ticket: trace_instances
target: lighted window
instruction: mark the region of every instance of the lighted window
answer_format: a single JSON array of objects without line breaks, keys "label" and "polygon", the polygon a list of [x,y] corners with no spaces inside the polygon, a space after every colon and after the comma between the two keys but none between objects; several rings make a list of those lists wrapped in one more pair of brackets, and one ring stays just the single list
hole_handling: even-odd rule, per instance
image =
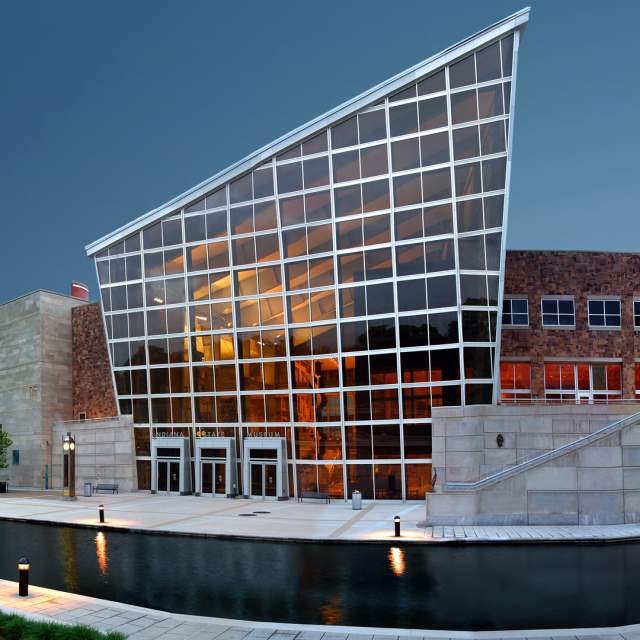
[{"label": "lighted window", "polygon": [[505,298],[503,304],[502,324],[506,326],[528,326],[529,322],[528,303],[528,298]]},{"label": "lighted window", "polygon": [[530,363],[526,362],[500,362],[501,397],[503,401],[510,400],[522,400],[531,398],[531,370]]},{"label": "lighted window", "polygon": [[615,300],[607,299],[588,299],[589,327],[594,328],[606,327],[611,328],[621,328],[621,303],[619,299]]},{"label": "lighted window", "polygon": [[571,327],[575,326],[575,307],[573,298],[543,298],[541,302],[542,312],[542,325],[545,327],[551,327],[558,326]]}]

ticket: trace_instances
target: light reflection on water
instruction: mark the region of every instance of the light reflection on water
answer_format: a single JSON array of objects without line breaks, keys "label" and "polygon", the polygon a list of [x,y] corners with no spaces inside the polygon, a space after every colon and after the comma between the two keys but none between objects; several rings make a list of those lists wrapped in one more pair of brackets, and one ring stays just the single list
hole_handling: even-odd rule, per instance
[{"label": "light reflection on water", "polygon": [[108,572],[108,565],[107,544],[106,535],[101,531],[96,534],[95,539],[96,553],[98,565],[101,574],[106,577]]},{"label": "light reflection on water", "polygon": [[341,624],[343,617],[343,608],[341,598],[338,596],[334,596],[325,604],[320,607],[321,612],[324,624],[331,625]]},{"label": "light reflection on water", "polygon": [[403,549],[399,547],[391,547],[388,554],[388,558],[390,565],[391,570],[395,576],[402,576],[405,572],[406,569],[405,556]]}]

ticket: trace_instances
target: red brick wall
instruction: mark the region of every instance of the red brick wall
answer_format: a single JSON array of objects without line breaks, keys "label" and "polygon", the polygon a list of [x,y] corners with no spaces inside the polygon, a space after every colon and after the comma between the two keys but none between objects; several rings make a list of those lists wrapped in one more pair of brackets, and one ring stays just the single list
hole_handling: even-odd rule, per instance
[{"label": "red brick wall", "polygon": [[73,394],[73,417],[78,420],[80,412],[85,411],[87,419],[118,416],[116,400],[113,387],[105,333],[99,303],[92,304],[75,307],[72,312],[73,374],[72,378]]},{"label": "red brick wall", "polygon": [[[501,357],[522,357],[531,359],[532,393],[534,397],[544,397],[544,357],[566,357],[567,361],[583,358],[623,358],[623,397],[633,397],[635,393],[635,358],[640,356],[640,332],[634,330],[633,298],[640,296],[640,254],[558,251],[508,251],[506,256],[505,295],[522,295],[529,298],[529,327],[520,329],[502,328]],[[542,329],[540,298],[545,295],[573,295],[575,300],[576,329]],[[617,330],[588,330],[587,298],[599,295],[621,297],[622,328]]]}]

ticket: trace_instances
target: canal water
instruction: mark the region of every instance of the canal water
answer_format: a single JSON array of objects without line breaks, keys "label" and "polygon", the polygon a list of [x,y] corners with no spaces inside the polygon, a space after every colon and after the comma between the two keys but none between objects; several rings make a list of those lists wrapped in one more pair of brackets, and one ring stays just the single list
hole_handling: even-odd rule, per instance
[{"label": "canal water", "polygon": [[17,580],[16,560],[25,555],[31,560],[31,584],[173,612],[259,621],[432,629],[481,630],[615,626],[640,622],[640,543],[617,544],[398,546],[382,544],[320,544],[260,542],[128,533],[0,521],[0,578]]}]

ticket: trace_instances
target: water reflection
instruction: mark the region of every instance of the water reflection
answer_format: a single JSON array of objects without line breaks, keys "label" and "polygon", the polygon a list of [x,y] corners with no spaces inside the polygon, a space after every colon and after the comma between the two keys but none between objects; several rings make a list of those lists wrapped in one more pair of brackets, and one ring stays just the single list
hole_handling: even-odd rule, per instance
[{"label": "water reflection", "polygon": [[65,589],[72,592],[77,592],[78,588],[78,581],[77,562],[75,544],[76,538],[73,529],[69,528],[58,529],[59,533],[59,538],[61,546],[61,554],[63,566],[63,576]]},{"label": "water reflection", "polygon": [[399,576],[403,575],[406,569],[405,556],[403,549],[396,547],[391,547],[388,554],[388,558],[391,570],[395,576]]},{"label": "water reflection", "polygon": [[342,603],[340,597],[334,596],[325,604],[320,606],[320,610],[323,618],[323,624],[334,625],[341,623],[343,619]]},{"label": "water reflection", "polygon": [[106,535],[102,532],[98,532],[95,537],[96,555],[99,569],[101,574],[106,577],[108,572],[108,565],[107,544]]}]

